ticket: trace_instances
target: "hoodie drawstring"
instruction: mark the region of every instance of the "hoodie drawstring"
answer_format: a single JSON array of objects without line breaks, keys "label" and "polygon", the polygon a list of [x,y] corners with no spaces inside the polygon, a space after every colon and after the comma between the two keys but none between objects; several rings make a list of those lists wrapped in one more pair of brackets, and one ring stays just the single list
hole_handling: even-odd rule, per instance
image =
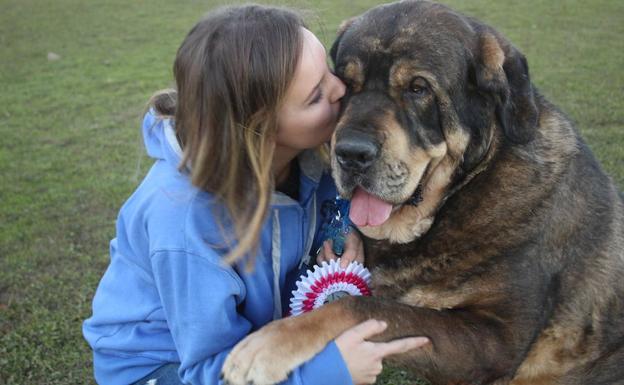
[{"label": "hoodie drawstring", "polygon": [[[281,263],[281,231],[279,217],[279,210],[275,209],[273,211],[272,238],[272,253],[273,287],[273,297],[274,307],[273,318],[274,320],[282,318],[282,307],[280,283]],[[308,230],[308,234],[304,248],[304,253],[301,257],[299,267],[300,269],[303,263],[308,264],[310,260],[310,252],[316,230],[316,192],[312,197],[312,208],[310,217],[308,221],[309,226]]]},{"label": "hoodie drawstring", "polygon": [[273,280],[273,295],[274,307],[273,318],[274,320],[282,318],[281,292],[279,283],[280,277],[281,246],[281,232],[279,218],[279,211],[275,209],[273,213],[272,249],[272,258]]}]

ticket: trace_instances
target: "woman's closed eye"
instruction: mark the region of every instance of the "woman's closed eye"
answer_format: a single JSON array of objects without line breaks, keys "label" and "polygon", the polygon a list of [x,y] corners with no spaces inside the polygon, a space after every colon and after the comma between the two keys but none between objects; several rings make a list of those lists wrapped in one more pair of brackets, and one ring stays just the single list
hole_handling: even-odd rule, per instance
[{"label": "woman's closed eye", "polygon": [[320,101],[323,96],[323,91],[319,88],[315,96],[314,97],[309,103],[310,106],[316,104]]}]

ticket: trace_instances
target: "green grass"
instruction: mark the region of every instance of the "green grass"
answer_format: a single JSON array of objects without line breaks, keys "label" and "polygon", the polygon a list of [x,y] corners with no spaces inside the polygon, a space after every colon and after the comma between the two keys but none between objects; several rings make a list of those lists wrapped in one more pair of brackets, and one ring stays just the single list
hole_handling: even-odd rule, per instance
[{"label": "green grass", "polygon": [[[113,234],[117,210],[142,177],[149,162],[144,158],[138,129],[142,110],[151,92],[171,85],[171,65],[176,49],[188,29],[214,2],[187,0],[84,1],[80,0],[0,0],[0,285],[0,384],[84,384],[92,382],[91,352],[81,336],[81,321],[90,315],[90,302],[98,281],[108,262],[108,243]],[[543,93],[567,112],[580,128],[601,161],[620,186],[624,183],[624,43],[624,3],[618,0],[493,2],[488,0],[454,0],[447,3],[493,25],[507,35],[528,57],[533,79]],[[376,4],[372,0],[279,2],[314,11],[308,24],[329,45],[339,22]],[[414,384],[403,372],[389,368],[379,382],[385,384]],[[48,61],[48,51],[61,55],[60,60]]]}]

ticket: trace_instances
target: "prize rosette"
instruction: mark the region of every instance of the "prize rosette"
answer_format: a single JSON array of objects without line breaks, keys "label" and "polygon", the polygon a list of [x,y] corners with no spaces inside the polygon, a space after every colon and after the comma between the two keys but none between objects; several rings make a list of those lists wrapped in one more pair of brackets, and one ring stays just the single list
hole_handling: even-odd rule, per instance
[{"label": "prize rosette", "polygon": [[301,279],[296,283],[298,289],[293,291],[293,295],[290,301],[290,312],[293,317],[320,307],[327,303],[348,295],[357,296],[362,295],[367,296],[371,295],[370,286],[370,271],[358,262],[352,262],[344,269],[340,267],[340,258],[329,262],[323,261],[321,265],[316,265],[313,270],[308,270],[306,275],[302,275]]}]

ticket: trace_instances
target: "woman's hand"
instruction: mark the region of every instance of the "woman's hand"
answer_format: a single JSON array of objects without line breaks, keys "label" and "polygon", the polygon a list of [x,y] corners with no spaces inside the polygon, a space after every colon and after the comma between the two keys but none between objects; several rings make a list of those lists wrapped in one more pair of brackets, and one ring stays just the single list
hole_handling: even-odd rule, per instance
[{"label": "woman's hand", "polygon": [[368,384],[373,384],[383,369],[382,360],[388,355],[404,353],[413,349],[419,348],[429,343],[429,339],[425,337],[413,337],[398,339],[388,342],[374,342],[366,341],[366,339],[382,332],[386,329],[387,325],[385,322],[372,319],[355,326],[347,330],[336,338],[335,342],[347,366],[355,385]]},{"label": "woman's hand", "polygon": [[[363,244],[360,234],[353,228],[347,235],[345,241],[344,251],[341,257],[341,267],[346,268],[350,262],[355,261],[363,264],[365,259]],[[328,261],[339,258],[334,253],[332,249],[332,239],[327,239],[323,244],[320,251],[317,256],[316,263],[320,265],[324,261]]]}]

